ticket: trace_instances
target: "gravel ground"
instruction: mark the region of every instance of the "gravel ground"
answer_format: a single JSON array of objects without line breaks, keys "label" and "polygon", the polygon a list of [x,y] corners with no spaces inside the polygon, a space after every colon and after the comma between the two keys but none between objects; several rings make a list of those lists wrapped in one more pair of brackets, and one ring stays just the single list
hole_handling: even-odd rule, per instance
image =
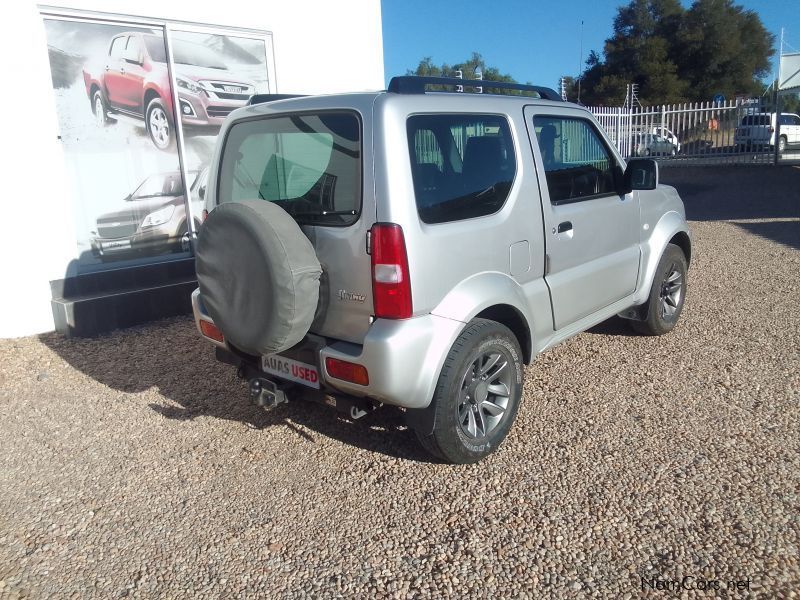
[{"label": "gravel ground", "polygon": [[[695,241],[688,299],[680,326],[662,339],[631,336],[625,323],[613,319],[545,354],[526,370],[525,394],[516,425],[500,450],[479,465],[454,467],[429,461],[396,410],[385,409],[354,424],[340,419],[323,407],[296,402],[268,414],[252,406],[230,367],[217,364],[187,318],[173,319],[95,339],[67,341],[54,334],[0,342],[0,598],[226,597],[234,595],[341,597],[509,597],[527,595],[561,597],[797,597],[800,592],[800,310],[800,225],[798,203],[800,169],[664,169],[662,178],[676,184],[686,201]],[[683,579],[694,591],[673,590]],[[728,590],[733,579],[746,589]]]}]

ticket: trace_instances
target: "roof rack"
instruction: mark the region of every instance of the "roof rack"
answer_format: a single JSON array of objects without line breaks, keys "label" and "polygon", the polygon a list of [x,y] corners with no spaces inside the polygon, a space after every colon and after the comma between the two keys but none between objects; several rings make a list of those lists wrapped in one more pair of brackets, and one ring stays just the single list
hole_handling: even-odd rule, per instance
[{"label": "roof rack", "polygon": [[391,79],[388,88],[388,92],[402,94],[423,94],[428,86],[435,85],[450,86],[477,87],[523,91],[534,94],[539,98],[555,101],[564,101],[555,90],[545,87],[506,82],[486,80],[470,80],[455,78],[410,76],[398,76]]},{"label": "roof rack", "polygon": [[252,105],[270,102],[274,101],[294,98],[303,97],[303,95],[293,94],[256,94],[251,96],[247,104],[248,105]]}]

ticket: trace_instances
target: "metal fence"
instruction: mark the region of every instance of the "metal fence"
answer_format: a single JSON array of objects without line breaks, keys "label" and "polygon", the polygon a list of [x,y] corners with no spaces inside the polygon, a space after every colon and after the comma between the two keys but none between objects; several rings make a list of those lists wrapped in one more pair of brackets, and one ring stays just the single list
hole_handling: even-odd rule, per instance
[{"label": "metal fence", "polygon": [[[737,164],[770,163],[774,161],[774,149],[767,145],[759,146],[736,145],[735,140],[736,131],[745,116],[765,111],[760,98],[743,101],[692,103],[646,107],[588,107],[605,129],[623,156],[652,156],[667,163],[715,164],[726,163]],[[800,151],[787,151],[780,155],[779,161],[800,161]]]}]

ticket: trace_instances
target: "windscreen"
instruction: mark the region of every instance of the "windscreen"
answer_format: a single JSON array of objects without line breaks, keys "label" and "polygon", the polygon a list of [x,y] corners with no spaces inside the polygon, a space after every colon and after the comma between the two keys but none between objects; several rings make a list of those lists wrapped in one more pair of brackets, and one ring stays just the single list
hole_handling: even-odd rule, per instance
[{"label": "windscreen", "polygon": [[219,175],[218,202],[260,199],[278,204],[300,223],[324,225],[349,225],[357,220],[361,204],[361,152],[359,119],[354,113],[327,112],[316,114],[299,114],[242,121],[232,126],[226,138]]}]

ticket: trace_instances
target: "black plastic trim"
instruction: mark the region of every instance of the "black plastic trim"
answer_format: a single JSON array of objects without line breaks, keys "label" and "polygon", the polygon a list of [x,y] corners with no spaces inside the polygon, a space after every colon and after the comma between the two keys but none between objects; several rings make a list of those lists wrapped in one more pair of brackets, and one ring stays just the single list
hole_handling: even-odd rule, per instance
[{"label": "black plastic trim", "polygon": [[548,87],[488,80],[470,80],[455,78],[408,76],[393,77],[388,87],[387,91],[391,93],[404,94],[424,94],[428,86],[436,85],[499,89],[529,92],[542,99],[560,102],[564,101],[556,91]]}]

